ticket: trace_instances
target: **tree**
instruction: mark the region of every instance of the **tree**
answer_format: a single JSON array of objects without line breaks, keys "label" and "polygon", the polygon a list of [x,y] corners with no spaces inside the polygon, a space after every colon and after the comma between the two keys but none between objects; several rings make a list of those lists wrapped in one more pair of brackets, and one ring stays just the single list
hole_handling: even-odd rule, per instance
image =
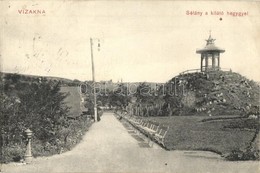
[{"label": "tree", "polygon": [[[36,83],[23,83],[19,81],[11,81],[11,83],[14,87],[12,91],[6,90],[4,94],[1,95],[2,99],[2,113],[1,118],[6,124],[2,127],[7,135],[8,133],[8,139],[14,142],[19,140],[21,134],[25,129],[30,128],[34,133],[36,138],[42,142],[55,140],[55,135],[61,126],[65,126],[66,122],[66,118],[69,108],[64,104],[63,100],[65,99],[66,95],[60,92],[60,87],[59,83],[52,84],[46,80]],[[10,85],[6,86],[9,87]]]}]

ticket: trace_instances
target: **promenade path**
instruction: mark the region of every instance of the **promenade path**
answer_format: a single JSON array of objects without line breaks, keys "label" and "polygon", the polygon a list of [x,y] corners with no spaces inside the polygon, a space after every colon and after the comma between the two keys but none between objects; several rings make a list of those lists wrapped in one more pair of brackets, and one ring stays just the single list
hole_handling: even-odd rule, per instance
[{"label": "promenade path", "polygon": [[195,172],[208,173],[220,173],[224,172],[231,173],[250,173],[259,172],[259,162],[255,162],[251,161],[247,162],[229,162],[224,160],[214,153],[194,151],[166,151],[156,145],[149,147],[146,142],[136,135],[129,132],[125,126],[111,113],[104,113],[100,122],[93,124],[80,143],[72,150],[62,154],[49,157],[34,158],[33,163],[26,165],[17,165],[11,164],[3,165],[2,170],[4,172],[9,172],[13,173],[17,172],[21,173],[32,172],[30,173],[44,172],[48,173],[53,172],[107,172],[126,172],[130,173],[143,172],[162,172],[183,173],[187,172],[191,173]]}]

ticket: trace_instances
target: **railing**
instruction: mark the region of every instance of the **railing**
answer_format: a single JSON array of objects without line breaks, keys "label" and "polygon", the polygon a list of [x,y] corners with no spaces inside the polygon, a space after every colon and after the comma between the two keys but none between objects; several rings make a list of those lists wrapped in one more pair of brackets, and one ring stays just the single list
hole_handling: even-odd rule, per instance
[{"label": "railing", "polygon": [[[205,67],[204,66],[201,72],[201,69],[192,69],[184,71],[178,74],[180,74],[181,75],[189,73],[193,73],[197,72],[198,73],[202,73],[206,71]],[[220,68],[216,67],[215,66],[216,70],[225,71],[232,71],[232,69],[230,68]],[[216,71],[214,70],[210,70],[211,68],[210,67],[212,66],[209,66],[209,69],[207,70],[212,71]]]},{"label": "railing", "polygon": [[187,70],[180,73],[180,75],[187,74],[188,73],[201,72],[201,69],[189,69],[191,70]]},{"label": "railing", "polygon": [[228,71],[232,72],[232,69],[230,68],[220,68],[221,71]]}]

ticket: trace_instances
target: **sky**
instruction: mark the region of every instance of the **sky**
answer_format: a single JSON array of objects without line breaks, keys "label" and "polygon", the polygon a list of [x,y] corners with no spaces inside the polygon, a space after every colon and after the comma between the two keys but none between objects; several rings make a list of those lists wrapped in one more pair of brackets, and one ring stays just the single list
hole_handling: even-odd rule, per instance
[{"label": "sky", "polygon": [[[227,51],[220,56],[220,64],[222,68],[229,68],[253,80],[260,81],[260,74],[259,70],[260,60],[260,2],[232,1],[124,1],[68,1],[0,1],[0,20],[1,24],[0,45],[1,61],[0,71],[36,75],[62,77],[71,79],[92,80],[91,63],[90,38],[93,38],[93,50],[95,69],[95,77],[97,81],[104,80],[131,82],[166,82],[184,70],[200,68],[200,55],[196,54],[196,50],[205,46],[210,30],[212,37],[216,39],[215,44]],[[20,14],[18,10],[44,10],[45,14]],[[227,15],[227,12],[249,12],[244,17]],[[187,15],[187,11],[202,12],[202,15]],[[223,11],[224,15],[211,15],[211,11]],[[100,43],[100,50],[98,50],[98,39]],[[205,12],[210,12],[206,16]]]}]

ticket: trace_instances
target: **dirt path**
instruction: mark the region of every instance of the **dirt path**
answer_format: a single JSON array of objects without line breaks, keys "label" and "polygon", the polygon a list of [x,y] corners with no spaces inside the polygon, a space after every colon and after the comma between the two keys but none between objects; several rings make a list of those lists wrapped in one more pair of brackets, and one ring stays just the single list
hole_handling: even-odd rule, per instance
[{"label": "dirt path", "polygon": [[87,172],[176,172],[180,173],[189,172],[218,173],[225,172],[230,173],[232,172],[237,173],[248,172],[252,173],[260,171],[259,166],[259,162],[229,162],[225,161],[215,154],[208,152],[182,151],[166,151],[158,147],[149,148],[144,141],[137,136],[128,132],[126,128],[115,117],[112,113],[104,113],[100,122],[93,124],[80,144],[76,146],[73,150],[60,155],[56,155],[51,157],[34,159],[33,164],[16,166],[13,164],[3,165],[3,172],[34,172]]}]

